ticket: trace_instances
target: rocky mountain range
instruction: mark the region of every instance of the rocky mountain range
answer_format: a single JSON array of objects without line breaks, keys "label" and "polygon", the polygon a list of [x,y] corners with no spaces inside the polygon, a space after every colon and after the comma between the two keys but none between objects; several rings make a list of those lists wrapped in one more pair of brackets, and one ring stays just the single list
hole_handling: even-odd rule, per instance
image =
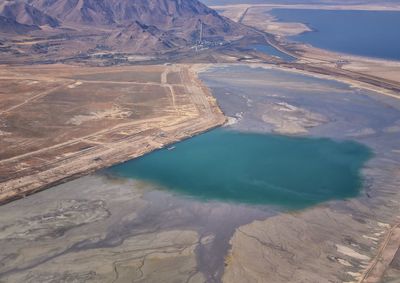
[{"label": "rocky mountain range", "polygon": [[59,54],[66,56],[98,52],[128,52],[138,54],[148,54],[161,53],[188,49],[200,40],[220,42],[240,38],[245,32],[243,27],[220,15],[197,0],[0,0],[0,51],[21,55],[31,53],[54,55]]}]

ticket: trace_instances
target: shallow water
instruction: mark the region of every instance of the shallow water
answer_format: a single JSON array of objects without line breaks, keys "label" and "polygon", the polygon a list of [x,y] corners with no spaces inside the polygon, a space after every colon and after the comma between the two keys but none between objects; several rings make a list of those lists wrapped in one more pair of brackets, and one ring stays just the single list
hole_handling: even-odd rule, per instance
[{"label": "shallow water", "polygon": [[384,11],[361,11],[321,10],[299,9],[275,9],[270,13],[279,19],[279,21],[288,22],[299,22],[307,24],[313,31],[290,37],[291,39],[302,42],[308,43],[316,47],[349,54],[372,57],[396,60],[400,60],[400,31],[398,28],[400,25],[400,12]]},{"label": "shallow water", "polygon": [[[0,247],[2,251],[2,259],[0,267],[0,282],[114,282],[117,270],[119,278],[143,278],[147,282],[189,282],[197,271],[205,276],[203,282],[221,282],[232,235],[238,227],[279,214],[280,210],[267,205],[251,205],[234,203],[226,197],[223,201],[204,201],[201,196],[190,196],[154,183],[122,178],[108,178],[97,174],[78,179],[0,207]],[[393,215],[399,182],[397,176],[400,159],[400,100],[357,89],[336,82],[272,69],[252,68],[236,65],[213,68],[201,74],[201,78],[212,91],[225,114],[232,117],[241,112],[241,120],[229,127],[237,131],[250,131],[271,132],[271,126],[261,119],[277,103],[284,103],[326,116],[327,122],[309,129],[307,136],[329,137],[333,139],[305,139],[305,147],[310,154],[294,163],[306,164],[312,160],[327,159],[326,164],[321,170],[340,166],[333,158],[338,151],[338,160],[343,160],[347,172],[354,170],[347,162],[347,150],[354,147],[363,152],[357,143],[338,143],[333,140],[351,139],[367,145],[374,153],[374,158],[369,161],[363,175],[366,180],[362,194],[353,202],[333,202],[329,205],[338,211],[343,211],[361,223],[370,214],[376,214],[377,208],[370,203],[376,203],[379,209],[386,209],[385,215]],[[318,230],[311,238],[325,240],[335,223],[323,206],[323,210],[319,210],[315,220],[310,219],[304,227],[290,224],[300,222],[281,222],[289,229],[272,231],[282,231],[277,235],[284,241],[290,241],[299,230],[309,231],[310,223]],[[177,144],[173,151],[162,150],[154,153],[189,159],[185,167],[192,168],[191,155],[200,153],[190,151],[186,157],[179,153],[186,143],[208,140],[214,148],[213,136],[206,135],[219,133],[211,132]],[[355,228],[350,233],[347,229],[338,230],[332,243],[340,243],[351,235],[368,233]],[[266,153],[263,148],[254,151],[257,162],[262,165],[277,156],[276,152]],[[189,232],[196,235],[196,251],[190,254],[191,242],[181,238]],[[236,164],[227,157],[218,164],[245,167],[246,163]],[[215,163],[202,167],[203,178],[212,178],[203,172],[215,173],[208,168],[215,168]],[[161,167],[169,172],[174,168],[167,168],[162,164],[169,164],[166,159],[163,163],[154,163],[155,168]],[[278,161],[287,163],[282,157],[291,153],[289,143],[285,142],[287,150]],[[293,246],[302,258],[304,245],[300,240],[300,249]],[[233,147],[234,143],[217,144],[227,151],[226,147]],[[322,175],[316,171],[313,176],[321,183]],[[330,267],[329,259],[318,264]],[[387,204],[382,202],[383,197],[394,201]],[[342,192],[342,197],[358,191]],[[261,171],[263,167],[255,168],[253,175]],[[327,224],[322,226],[316,225],[325,219]],[[235,146],[235,160],[240,149]],[[175,238],[165,238],[170,233],[174,233]],[[238,178],[232,172],[229,179]],[[353,205],[361,200],[363,205]],[[373,232],[368,224],[365,229]],[[252,246],[242,245],[243,250]],[[311,195],[316,195],[315,190],[311,190]],[[271,138],[282,138],[273,134]],[[254,140],[246,144],[253,146]],[[299,172],[293,172],[297,179]],[[319,159],[311,156],[316,153]]]},{"label": "shallow water", "polygon": [[324,201],[352,197],[358,193],[362,183],[359,171],[370,156],[368,148],[357,143],[348,141],[338,142],[328,139],[291,137],[268,134],[245,133],[226,129],[217,129],[177,144],[174,150],[160,150],[135,160],[110,168],[108,171],[119,176],[151,181],[182,194],[206,200],[215,199],[230,202],[277,205],[290,209],[301,208]]}]

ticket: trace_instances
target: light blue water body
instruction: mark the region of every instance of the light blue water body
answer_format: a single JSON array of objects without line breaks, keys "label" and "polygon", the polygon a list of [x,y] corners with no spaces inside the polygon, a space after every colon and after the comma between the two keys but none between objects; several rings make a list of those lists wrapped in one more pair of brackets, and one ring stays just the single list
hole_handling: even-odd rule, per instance
[{"label": "light blue water body", "polygon": [[256,204],[268,204],[291,209],[297,209],[334,199],[342,199],[356,196],[362,185],[360,171],[364,164],[370,157],[371,153],[367,147],[355,142],[346,141],[338,142],[330,139],[319,138],[290,137],[271,134],[247,133],[223,129],[217,129],[178,143],[173,150],[162,149],[141,157],[110,168],[107,172],[121,177],[138,179],[155,183],[167,189],[205,201],[210,200]]},{"label": "light blue water body", "polygon": [[270,12],[274,16],[280,21],[285,22],[300,22],[305,24],[313,30],[312,32],[306,32],[295,36],[291,36],[290,39],[310,44],[316,47],[349,54],[395,60],[400,60],[400,12],[396,11],[385,11],[323,10],[301,9],[275,9]]}]

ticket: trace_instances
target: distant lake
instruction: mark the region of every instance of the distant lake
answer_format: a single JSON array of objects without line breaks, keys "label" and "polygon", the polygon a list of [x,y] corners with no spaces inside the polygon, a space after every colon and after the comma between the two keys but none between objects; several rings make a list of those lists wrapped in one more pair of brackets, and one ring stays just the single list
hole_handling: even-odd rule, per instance
[{"label": "distant lake", "polygon": [[172,191],[206,201],[211,200],[256,204],[269,204],[292,209],[301,208],[332,199],[340,199],[357,196],[362,184],[360,170],[371,155],[368,148],[358,143],[349,141],[339,142],[324,138],[289,137],[280,135],[247,133],[223,129],[217,129],[176,144],[176,148],[172,150],[163,149],[151,153],[142,157],[113,167],[107,170],[109,173],[122,177],[139,179],[155,183]]},{"label": "distant lake", "polygon": [[[327,0],[278,0],[280,1],[274,0],[202,0],[200,1],[209,6],[216,5],[221,5],[244,4],[298,4],[310,4],[327,5],[331,5],[333,1]],[[335,3],[340,4],[344,5],[348,4],[348,0],[340,0]],[[361,0],[360,2],[363,4],[367,4],[368,2],[372,2],[376,0]],[[387,0],[384,2],[392,2],[397,3],[395,2],[399,0]]]},{"label": "distant lake", "polygon": [[299,22],[307,24],[313,31],[290,37],[291,39],[302,42],[308,43],[316,47],[349,54],[388,59],[400,60],[400,12],[378,11],[351,11],[329,10],[293,9],[274,9],[271,13],[281,21],[286,22]]}]

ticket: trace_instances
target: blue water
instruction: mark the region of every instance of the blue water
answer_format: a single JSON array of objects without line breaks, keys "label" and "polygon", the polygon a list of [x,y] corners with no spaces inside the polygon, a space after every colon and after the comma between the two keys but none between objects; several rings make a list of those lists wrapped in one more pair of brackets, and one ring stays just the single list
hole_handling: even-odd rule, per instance
[{"label": "blue water", "polygon": [[316,47],[349,54],[388,59],[400,60],[400,12],[378,11],[351,11],[329,10],[323,10],[273,9],[272,13],[279,21],[288,22],[299,22],[307,24],[313,31],[290,37],[291,39],[302,42],[308,43]]},{"label": "blue water", "polygon": [[264,44],[253,44],[255,45],[251,45],[248,47],[258,51],[259,51],[271,56],[271,55],[274,56],[281,58],[282,60],[290,62],[295,60],[295,58],[282,52],[270,45]]},{"label": "blue water", "polygon": [[340,199],[357,196],[362,184],[360,170],[371,155],[370,151],[364,146],[354,142],[339,142],[328,139],[293,137],[265,134],[246,133],[222,129],[218,129],[176,144],[176,148],[172,150],[163,149],[108,169],[109,173],[122,177],[139,179],[152,182],[170,190],[205,201],[210,200],[256,204],[269,204],[291,209],[302,208],[332,199]]},{"label": "blue water", "polygon": [[[370,3],[375,4],[378,2],[375,0],[334,0],[336,1],[328,0],[278,0],[280,1],[274,0],[203,0],[199,1],[209,6],[218,5],[246,4],[305,4],[330,5],[334,4],[345,5],[368,4]],[[384,3],[395,3],[395,4],[399,3],[399,0],[385,0]]]}]

